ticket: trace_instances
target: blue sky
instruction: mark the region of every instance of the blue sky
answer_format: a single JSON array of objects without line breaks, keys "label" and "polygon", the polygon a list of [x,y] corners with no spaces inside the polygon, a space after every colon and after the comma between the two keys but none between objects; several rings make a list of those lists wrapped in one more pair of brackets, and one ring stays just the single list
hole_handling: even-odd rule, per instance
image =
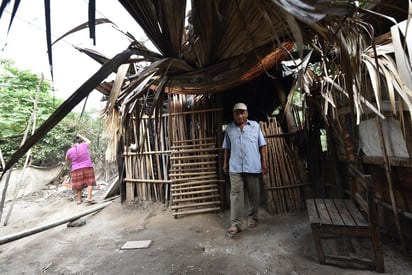
[{"label": "blue sky", "polygon": [[[99,69],[100,65],[84,54],[76,50],[73,46],[85,47],[93,49],[111,57],[127,48],[129,42],[127,38],[107,23],[96,27],[96,46],[93,46],[93,42],[89,37],[89,31],[85,30],[73,35],[73,34],[60,41],[53,47],[54,79],[55,95],[60,98],[65,99]],[[43,73],[46,79],[51,79],[48,61],[44,17],[44,0],[22,0],[7,39],[6,37],[12,5],[9,4],[0,21],[0,58],[9,58],[15,61],[17,67],[24,70],[28,69],[38,74]],[[88,21],[88,0],[51,1],[52,41],[56,39],[72,28]],[[119,2],[114,0],[101,0],[96,2],[96,18],[106,17],[117,25],[120,29],[131,33],[139,40],[147,40],[143,32],[131,16],[127,13]],[[95,90],[88,99],[87,108],[99,108],[102,104],[98,104],[101,95]]]}]

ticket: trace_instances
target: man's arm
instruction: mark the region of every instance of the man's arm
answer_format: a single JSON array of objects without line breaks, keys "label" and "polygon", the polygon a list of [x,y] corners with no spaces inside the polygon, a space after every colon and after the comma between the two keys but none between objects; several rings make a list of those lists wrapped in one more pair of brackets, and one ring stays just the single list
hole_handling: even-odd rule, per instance
[{"label": "man's arm", "polygon": [[228,149],[224,149],[224,155],[223,170],[225,174],[228,174],[229,168],[229,162],[230,150]]},{"label": "man's arm", "polygon": [[262,145],[259,149],[261,157],[261,161],[262,173],[265,174],[266,174],[268,170],[267,155],[267,147],[265,144],[263,147]]}]

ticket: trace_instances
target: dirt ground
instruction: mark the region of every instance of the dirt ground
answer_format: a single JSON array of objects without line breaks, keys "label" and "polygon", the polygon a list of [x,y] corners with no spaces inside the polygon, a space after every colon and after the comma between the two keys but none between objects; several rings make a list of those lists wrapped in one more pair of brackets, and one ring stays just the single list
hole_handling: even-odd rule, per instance
[{"label": "dirt ground", "polygon": [[[0,245],[0,274],[239,274],[372,274],[376,272],[353,268],[345,268],[328,265],[320,265],[317,261],[306,213],[270,215],[262,208],[258,225],[255,229],[243,228],[242,232],[233,240],[225,238],[225,230],[229,224],[229,211],[214,213],[190,215],[174,218],[170,209],[161,203],[141,202],[130,205],[121,204],[118,197],[101,210],[81,218],[85,225],[77,227],[68,227],[66,223],[32,235]],[[3,226],[6,214],[11,206],[11,201],[7,202],[3,211],[0,229],[0,238],[43,225],[55,222],[103,205],[101,197],[104,190],[95,190],[95,198],[100,202],[96,205],[76,204],[76,200],[72,200],[74,193],[63,186],[55,189],[44,190],[16,200],[7,225]],[[395,243],[384,237],[384,252],[386,272],[390,274],[412,274],[412,258],[403,254]],[[148,248],[121,250],[127,241],[153,240]],[[331,248],[337,244],[331,244]]]}]

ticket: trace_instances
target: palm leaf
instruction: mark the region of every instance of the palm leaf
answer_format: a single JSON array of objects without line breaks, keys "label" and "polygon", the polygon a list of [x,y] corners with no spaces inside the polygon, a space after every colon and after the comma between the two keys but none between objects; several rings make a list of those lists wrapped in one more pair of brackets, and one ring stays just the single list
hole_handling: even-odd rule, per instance
[{"label": "palm leaf", "polygon": [[[11,15],[9,25],[7,32],[7,36],[9,32],[17,11],[20,3],[20,0],[16,0],[14,3],[13,9]],[[0,19],[5,9],[10,2],[10,0],[3,0],[1,5],[0,8]]]},{"label": "palm leaf", "polygon": [[[56,44],[56,43],[69,35],[77,32],[90,27],[91,22],[89,21],[90,22],[83,23],[68,31],[61,36],[56,39],[52,44],[52,45]],[[106,18],[100,18],[94,20],[94,25],[106,24],[108,23],[112,24],[116,26],[113,22]]]},{"label": "palm leaf", "polygon": [[51,35],[51,21],[50,4],[50,0],[46,0],[44,2],[45,8],[45,12],[46,32],[47,52],[48,55],[49,65],[52,81],[54,79],[53,72],[53,61],[52,54]]},{"label": "palm leaf", "polygon": [[82,53],[86,54],[87,55],[96,61],[100,64],[102,65],[108,61],[109,59],[109,58],[98,52],[94,50],[86,48],[82,48],[78,47],[75,46],[76,49]]},{"label": "palm leaf", "polygon": [[93,39],[93,45],[97,44],[96,43],[96,30],[95,32],[96,22],[95,14],[96,6],[96,0],[89,0],[88,3],[88,12],[89,30],[90,38]]}]

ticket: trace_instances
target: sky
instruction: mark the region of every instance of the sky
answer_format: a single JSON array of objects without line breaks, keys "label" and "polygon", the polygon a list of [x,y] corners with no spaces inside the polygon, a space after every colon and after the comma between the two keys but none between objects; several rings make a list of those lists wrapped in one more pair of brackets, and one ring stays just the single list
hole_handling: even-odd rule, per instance
[{"label": "sky", "polygon": [[[110,24],[96,25],[96,47],[90,38],[88,29],[70,35],[55,44],[52,50],[53,55],[54,95],[59,98],[66,99],[92,75],[100,68],[100,64],[74,48],[74,46],[90,48],[102,53],[108,57],[112,57],[127,48],[129,44],[128,38],[117,30]],[[14,1],[9,4],[0,21],[0,58],[8,58],[14,61],[17,68],[23,70],[29,70],[37,74],[44,74],[45,79],[52,81],[48,63],[44,13],[44,0],[22,0],[8,35],[7,30],[10,20],[10,16]],[[52,42],[74,27],[88,21],[88,0],[56,0],[51,2],[51,20]],[[117,0],[96,0],[96,18],[107,18],[117,25],[121,30],[133,34],[138,41],[148,41],[143,31]],[[100,109],[105,105],[100,102],[101,94],[94,90],[87,99],[86,110]],[[82,109],[84,104],[83,100],[75,109]]]}]

